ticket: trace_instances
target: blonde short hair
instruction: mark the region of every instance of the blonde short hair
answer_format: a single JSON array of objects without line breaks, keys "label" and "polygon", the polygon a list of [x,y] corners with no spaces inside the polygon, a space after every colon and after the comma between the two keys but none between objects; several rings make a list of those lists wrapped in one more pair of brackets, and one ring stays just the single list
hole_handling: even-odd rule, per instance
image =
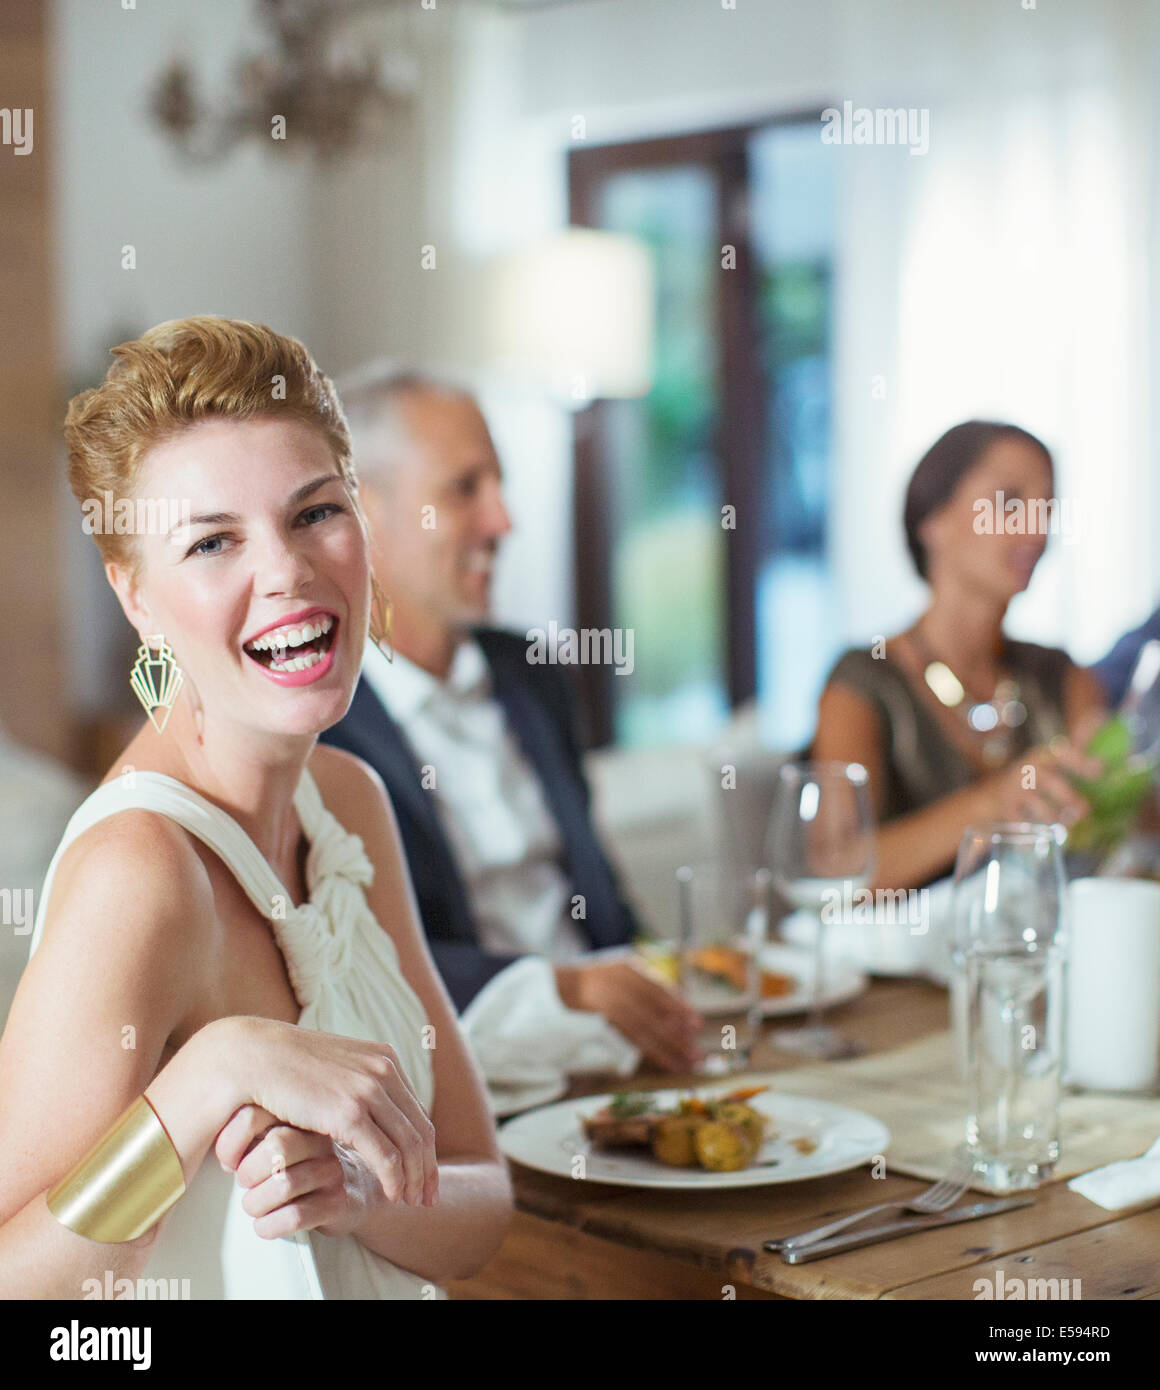
[{"label": "blonde short hair", "polygon": [[[252,322],[208,315],[165,322],[111,350],[115,360],[100,385],[82,392],[70,400],[64,426],[70,487],[80,504],[108,493],[118,498],[134,495],[146,451],[197,422],[212,417],[242,421],[264,416],[296,419],[320,428],[332,450],[338,470],[357,501],[357,485],[346,418],[335,388],[299,341]],[[104,560],[136,569],[139,560],[132,548],[132,536],[104,530],[94,534]]]}]

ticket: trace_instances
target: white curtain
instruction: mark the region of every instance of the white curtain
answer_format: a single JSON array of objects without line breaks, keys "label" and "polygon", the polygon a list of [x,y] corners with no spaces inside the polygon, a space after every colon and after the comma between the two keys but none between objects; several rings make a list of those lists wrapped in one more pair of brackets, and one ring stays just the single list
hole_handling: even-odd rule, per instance
[{"label": "white curtain", "polygon": [[1148,258],[1155,241],[1153,84],[1158,7],[1145,0],[1106,0],[1098,5],[1058,0],[1025,10],[1019,0],[972,0],[969,5],[849,0],[840,27],[839,97],[864,107],[913,107],[929,111],[929,150],[853,145],[833,148],[843,165],[836,327],[838,447],[834,558],[848,638],[858,640],[905,625],[923,598],[901,541],[902,492],[917,458],[946,427],[969,417],[1010,419],[1039,434],[1056,454],[1058,492],[1073,502],[1075,532],[1053,539],[1029,590],[1011,610],[1014,633],[1067,646],[1079,660],[1091,659],[1160,601],[1156,545],[1158,495],[1149,418],[1150,342],[1156,321]]}]

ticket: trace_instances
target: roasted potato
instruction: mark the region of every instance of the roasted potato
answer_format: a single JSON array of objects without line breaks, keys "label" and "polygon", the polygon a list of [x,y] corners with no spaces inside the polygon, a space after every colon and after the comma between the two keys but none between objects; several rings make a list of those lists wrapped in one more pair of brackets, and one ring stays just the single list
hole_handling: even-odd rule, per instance
[{"label": "roasted potato", "polygon": [[740,1126],[746,1133],[756,1148],[760,1147],[765,1135],[765,1117],[754,1108],[744,1103],[725,1101],[714,1106],[714,1119],[720,1122]]},{"label": "roasted potato", "polygon": [[705,1124],[705,1117],[695,1114],[677,1114],[664,1117],[654,1124],[651,1135],[651,1146],[654,1157],[664,1165],[679,1167],[697,1167],[698,1161],[695,1145],[695,1132]]},{"label": "roasted potato", "polygon": [[711,1171],[725,1172],[743,1169],[753,1160],[760,1146],[760,1139],[755,1142],[750,1127],[717,1120],[701,1124],[696,1131],[694,1143],[697,1157],[703,1167]]}]

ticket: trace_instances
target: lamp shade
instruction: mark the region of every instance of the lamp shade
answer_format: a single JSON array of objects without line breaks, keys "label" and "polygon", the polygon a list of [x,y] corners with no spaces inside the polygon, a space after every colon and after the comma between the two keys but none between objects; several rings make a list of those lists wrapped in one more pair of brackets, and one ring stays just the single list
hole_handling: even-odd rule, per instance
[{"label": "lamp shade", "polygon": [[635,238],[588,229],[570,228],[498,262],[492,275],[488,320],[491,354],[499,366],[538,383],[562,403],[576,409],[597,398],[642,396],[650,390],[652,382],[654,300],[652,264],[646,246]]}]

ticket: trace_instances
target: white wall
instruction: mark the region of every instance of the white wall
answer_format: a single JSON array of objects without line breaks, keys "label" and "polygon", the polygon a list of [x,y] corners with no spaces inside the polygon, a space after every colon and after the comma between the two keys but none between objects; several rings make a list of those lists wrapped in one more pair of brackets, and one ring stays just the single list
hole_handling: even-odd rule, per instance
[{"label": "white wall", "polygon": [[[134,11],[86,0],[54,0],[54,23],[58,256],[61,336],[70,372],[89,371],[107,349],[113,326],[148,327],[159,321],[194,313],[218,312],[263,320],[309,339],[316,253],[308,230],[313,176],[309,163],[276,158],[252,145],[241,147],[227,160],[204,168],[185,166],[144,114],[150,86],[171,55],[188,55],[204,78],[207,97],[225,85],[231,60],[257,37],[248,5],[232,0],[143,0]],[[137,270],[121,270],[122,245],[136,246]]]},{"label": "white wall", "polygon": [[[513,530],[501,553],[494,588],[497,620],[523,629],[572,611],[571,454],[568,419],[550,403],[488,369],[483,318],[491,259],[563,221],[563,168],[557,144],[524,119],[520,108],[519,22],[483,8],[415,8],[362,25],[366,37],[405,54],[415,67],[414,107],[400,118],[384,147],[321,170],[314,184],[313,240],[316,256],[314,352],[342,373],[379,357],[403,360],[459,379],[477,391],[504,464]],[[434,249],[434,269],[422,268],[425,247]]]},{"label": "white wall", "polygon": [[[72,391],[96,384],[108,364],[109,347],[164,320],[200,313],[219,313],[262,321],[311,342],[315,326],[312,290],[317,253],[309,232],[312,175],[308,164],[272,159],[255,147],[241,148],[227,161],[204,168],[187,168],[145,117],[148,89],[173,54],[190,55],[206,80],[207,95],[226,79],[226,64],[253,35],[249,7],[232,0],[143,0],[134,11],[90,0],[53,0],[53,91],[58,340],[62,345],[64,380]],[[77,506],[63,486],[62,504],[75,542],[65,560],[69,571],[67,617],[74,692],[79,710],[108,707],[108,690],[127,688],[128,672],[114,639],[125,635],[125,624],[105,583],[93,541],[81,531]],[[121,269],[123,245],[136,248],[136,270]]]}]

